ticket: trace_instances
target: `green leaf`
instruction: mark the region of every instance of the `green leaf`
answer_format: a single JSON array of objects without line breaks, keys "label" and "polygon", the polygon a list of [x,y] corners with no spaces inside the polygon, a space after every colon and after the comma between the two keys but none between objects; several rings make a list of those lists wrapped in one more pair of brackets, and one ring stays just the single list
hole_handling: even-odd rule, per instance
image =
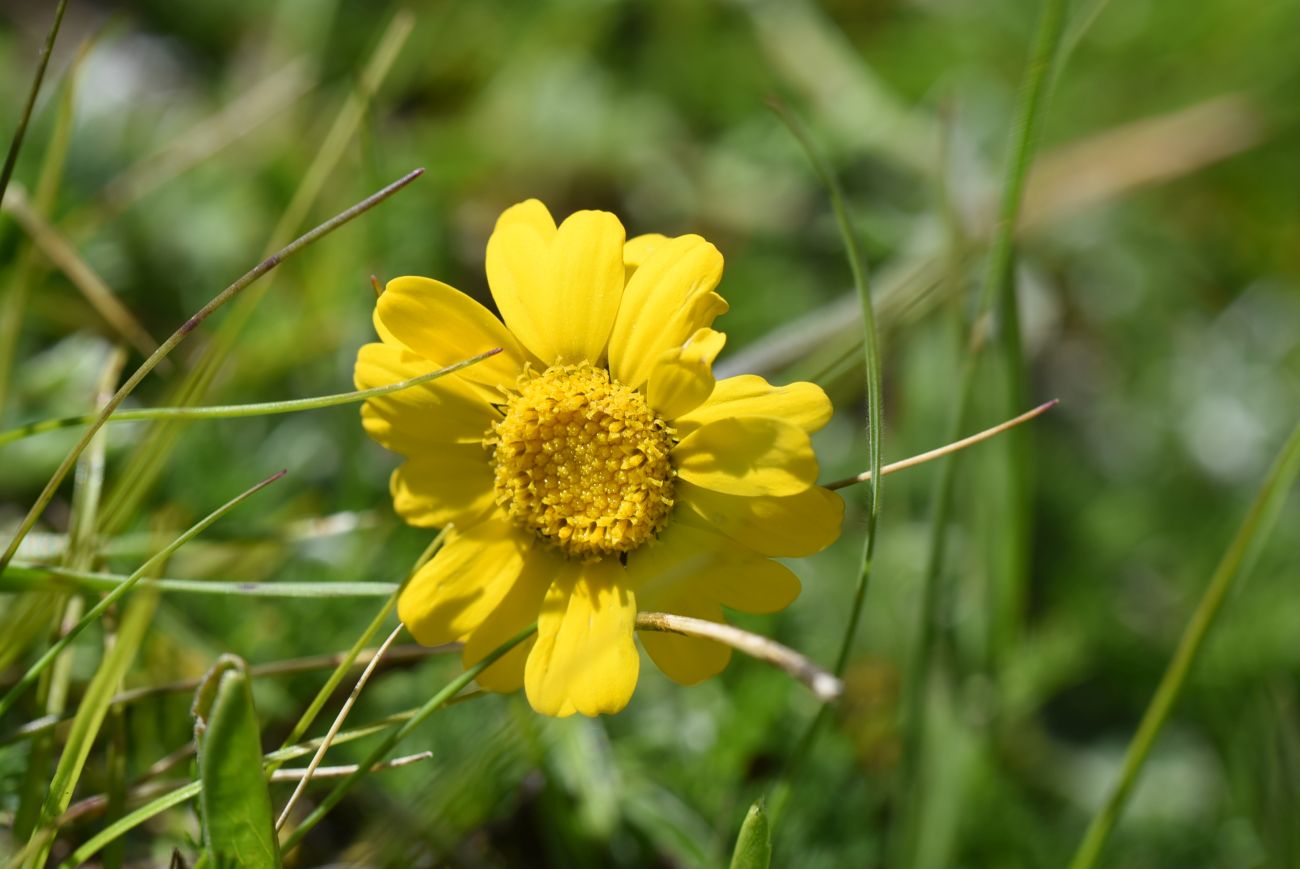
[{"label": "green leaf", "polygon": [[731,862],[731,869],[766,869],[770,865],[772,851],[770,826],[763,800],[759,798],[750,808],[740,830]]},{"label": "green leaf", "polygon": [[216,867],[277,867],[281,865],[267,782],[263,772],[260,733],[245,663],[234,656],[222,656],[199,689],[194,708],[201,788],[201,807],[204,841],[208,856]]}]

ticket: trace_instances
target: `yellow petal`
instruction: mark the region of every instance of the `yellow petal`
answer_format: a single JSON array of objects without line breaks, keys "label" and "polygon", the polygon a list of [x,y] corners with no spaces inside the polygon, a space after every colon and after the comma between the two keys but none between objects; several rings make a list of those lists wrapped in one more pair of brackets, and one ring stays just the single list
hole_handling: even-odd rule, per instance
[{"label": "yellow petal", "polygon": [[533,199],[509,210],[501,216],[487,244],[485,266],[490,291],[506,325],[527,350],[547,364],[554,360],[555,353],[551,338],[545,328],[544,300],[548,297],[550,284],[549,263],[551,244],[555,234],[553,222],[549,224],[551,232],[546,231],[549,214],[542,218],[545,209]]},{"label": "yellow petal", "polygon": [[639,235],[628,239],[624,248],[624,263],[629,272],[633,271],[643,263],[654,249],[669,240],[667,236],[655,233]]},{"label": "yellow petal", "polygon": [[629,555],[627,573],[643,609],[651,610],[650,601],[668,601],[704,600],[749,613],[771,613],[785,608],[798,596],[801,586],[798,579],[789,569],[722,535],[675,521],[664,532],[658,541]]},{"label": "yellow petal", "polygon": [[556,231],[556,224],[547,207],[538,199],[532,198],[516,204],[506,209],[499,217],[495,226],[496,230],[511,225],[520,225],[528,227],[538,234],[547,243],[554,238]]},{"label": "yellow petal", "polygon": [[671,453],[680,478],[702,487],[733,495],[791,495],[805,490],[816,481],[818,466],[808,435],[798,426],[780,419],[744,417],[717,420],[697,429],[679,442]]},{"label": "yellow petal", "polygon": [[824,426],[830,418],[832,410],[830,401],[819,386],[806,382],[797,382],[784,386],[773,386],[757,375],[741,375],[718,381],[713,392],[705,402],[680,418],[675,423],[679,436],[684,436],[701,426],[717,420],[738,417],[770,417],[786,420],[800,427],[810,434]]},{"label": "yellow petal", "polygon": [[[656,665],[672,680],[682,685],[693,685],[719,674],[725,669],[731,658],[731,648],[715,641],[655,631],[642,630],[638,634],[640,641]],[[696,597],[687,596],[679,599],[665,599],[652,602],[642,601],[641,606],[644,611],[664,612],[723,623],[725,619],[721,607],[716,603]]]},{"label": "yellow petal", "polygon": [[[466,668],[475,664],[537,620],[546,593],[562,562],[536,546],[526,559],[521,574],[505,596],[465,642],[461,658]],[[536,641],[535,636],[517,646],[477,676],[477,682],[486,690],[507,693],[523,688],[525,663]]]},{"label": "yellow petal", "polygon": [[537,642],[529,655],[525,670],[525,690],[531,706],[540,713],[563,717],[576,712],[590,716],[620,712],[627,704],[635,688],[640,664],[633,636],[636,610],[635,598],[624,582],[624,570],[615,558],[589,563],[566,562],[546,594],[538,622]]},{"label": "yellow petal", "polygon": [[[479,388],[471,385],[455,374],[449,374],[427,383],[366,400],[362,410],[363,425],[370,436],[387,448],[406,455],[413,455],[452,443],[481,443],[484,434],[500,415],[485,399]],[[399,382],[438,369],[438,365],[413,353],[387,344],[372,343],[363,346],[359,351],[354,373],[354,381],[358,389],[365,389]]]},{"label": "yellow petal", "polygon": [[501,353],[461,370],[460,376],[468,381],[485,385],[490,395],[500,399],[498,385],[513,386],[522,370],[525,359],[524,351],[502,322],[475,300],[439,281],[420,277],[402,277],[389,281],[376,306],[377,318],[401,344],[440,367],[449,365],[494,348],[501,348]]},{"label": "yellow petal", "polygon": [[677,509],[674,520],[716,530],[766,556],[795,557],[807,556],[823,550],[839,536],[844,514],[844,502],[837,493],[815,486],[796,494],[784,496],[743,496],[724,494],[697,486],[680,479],[676,486]]},{"label": "yellow petal", "polygon": [[393,472],[390,481],[390,490],[396,512],[409,524],[422,527],[441,527],[452,523],[465,528],[494,508],[494,480],[487,453],[480,444],[449,444],[416,453]]},{"label": "yellow petal", "polygon": [[520,534],[506,517],[494,516],[452,536],[437,554],[417,572],[401,593],[397,608],[400,619],[420,644],[433,645],[460,640],[478,628],[504,598],[520,576],[532,541]]},{"label": "yellow petal", "polygon": [[618,380],[634,388],[644,385],[663,351],[680,345],[699,328],[711,325],[713,318],[726,310],[726,303],[712,291],[720,280],[723,268],[722,256],[713,245],[696,235],[686,235],[649,246],[650,252],[629,279],[610,339],[610,369]]},{"label": "yellow petal", "polygon": [[623,226],[613,214],[599,211],[579,211],[568,217],[560,226],[552,246],[550,282],[538,308],[544,312],[538,323],[550,334],[556,355],[552,362],[574,364],[585,361],[596,364],[603,360],[624,287],[623,251],[625,240]]},{"label": "yellow petal", "polygon": [[672,419],[694,408],[707,399],[713,390],[715,382],[711,367],[726,341],[724,333],[705,328],[697,330],[684,346],[664,351],[651,373],[647,389],[647,400],[662,418]]}]

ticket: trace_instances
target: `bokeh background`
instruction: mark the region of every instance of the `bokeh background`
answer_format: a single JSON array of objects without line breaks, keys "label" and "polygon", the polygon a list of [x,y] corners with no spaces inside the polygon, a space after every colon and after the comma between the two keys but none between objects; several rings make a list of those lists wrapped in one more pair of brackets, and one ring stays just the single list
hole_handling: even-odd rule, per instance
[{"label": "bokeh background", "polygon": [[[12,214],[0,214],[0,428],[87,410],[119,346],[129,364],[270,249],[417,166],[427,173],[412,187],[281,267],[251,302],[233,305],[196,333],[131,399],[132,406],[266,401],[349,390],[356,349],[371,338],[372,276],[434,275],[488,302],[481,261],[493,219],[508,204],[537,195],[559,214],[590,206],[615,211],[632,232],[700,232],[727,257],[724,372],[818,381],[835,400],[835,420],[816,438],[826,481],[865,467],[863,378],[856,302],[829,201],[797,145],[764,101],[777,95],[802,115],[841,178],[870,263],[884,352],[886,461],[937,447],[948,429],[1014,108],[1040,4],[1026,0],[832,0],[457,2],[72,0],[15,179],[117,299],[97,303],[33,247]],[[1123,752],[1198,598],[1300,410],[1300,2],[1074,0],[1027,201],[1016,265],[1029,403],[1062,402],[1016,439],[979,446],[960,459],[921,762],[927,788],[912,866],[1063,866],[1118,772]],[[518,696],[481,698],[438,713],[402,746],[434,759],[370,776],[305,842],[297,865],[712,866],[725,862],[746,807],[770,787],[818,707],[806,689],[764,665],[738,656],[721,679],[682,689],[646,666],[630,708],[607,720],[542,720]],[[386,488],[395,458],[365,439],[354,406],[285,416],[109,429],[97,568],[128,574],[156,547],[159,533],[179,530],[281,466],[290,475],[178,553],[166,576],[265,581],[398,581],[431,536],[394,518]],[[1300,866],[1300,504],[1292,504],[1211,636],[1105,857],[1109,866]],[[775,830],[776,866],[899,866],[891,841],[903,823],[901,705],[917,647],[936,470],[931,464],[885,480],[877,562],[841,705],[797,775]],[[170,596],[162,601],[126,686],[156,685],[199,675],[224,651],[260,664],[347,649],[381,602]],[[865,490],[854,488],[841,542],[794,565],[806,591],[785,614],[738,621],[830,665],[843,635],[864,532]],[[7,0],[0,11],[0,126],[6,141],[20,111],[53,4]],[[193,736],[186,693],[132,703],[119,724],[129,783]],[[63,431],[0,447],[0,528],[15,526],[76,437]],[[455,658],[438,657],[387,667],[361,697],[352,724],[416,706],[458,672]],[[256,681],[267,748],[277,745],[325,677],[320,671]],[[175,845],[192,856],[198,819],[184,806],[135,831],[112,860],[166,863]],[[24,740],[0,745],[0,850],[29,758]],[[27,561],[55,558],[65,545],[70,502],[64,491],[22,552]],[[37,596],[0,595],[3,630],[47,631]],[[1001,378],[991,370],[977,380],[976,428],[996,422]],[[92,630],[72,671],[73,703],[93,671],[103,637]],[[102,743],[91,756],[76,797],[103,792],[108,771]],[[64,831],[55,856],[105,824],[93,813]],[[1027,486],[1028,528],[1016,526],[1012,480]],[[27,706],[7,719],[0,736],[41,711]],[[358,760],[356,744],[335,748],[330,763]],[[6,682],[32,654],[3,662]]]}]

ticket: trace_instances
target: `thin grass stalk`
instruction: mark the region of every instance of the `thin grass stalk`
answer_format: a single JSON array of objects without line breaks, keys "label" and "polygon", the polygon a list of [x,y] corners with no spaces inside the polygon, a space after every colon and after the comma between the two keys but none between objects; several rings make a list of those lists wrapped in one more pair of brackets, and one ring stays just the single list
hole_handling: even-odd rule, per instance
[{"label": "thin grass stalk", "polygon": [[1275,524],[1288,493],[1300,471],[1300,424],[1297,424],[1269,471],[1242,524],[1215,570],[1191,618],[1127,749],[1120,776],[1098,812],[1094,815],[1070,864],[1070,869],[1090,869],[1096,865],[1138,779],[1154,744],[1180,696],[1196,658],[1225,601],[1248,571],[1260,548]]},{"label": "thin grass stalk", "polygon": [[53,48],[58,35],[67,5],[67,0],[59,0],[51,27],[40,52],[38,63],[18,125],[7,152],[3,167],[0,171],[0,204],[3,204],[5,194],[15,168],[17,160]]},{"label": "thin grass stalk", "polygon": [[22,540],[35,524],[93,436],[133,390],[166,356],[213,313],[261,277],[304,248],[388,198],[418,178],[424,171],[418,168],[315,228],[264,260],[216,296],[172,334],[132,375],[105,406],[55,472],[17,530],[0,560],[0,573],[10,563]]},{"label": "thin grass stalk", "polygon": [[[493,348],[449,366],[392,384],[366,389],[309,398],[223,406],[146,408],[114,412],[105,422],[111,423],[148,420],[184,420],[227,419],[274,415],[326,408],[355,403],[418,386],[468,367],[500,353],[502,348]],[[94,422],[97,415],[79,415],[35,422],[0,433],[0,446],[38,434]]]},{"label": "thin grass stalk", "polygon": [[[985,280],[973,321],[970,350],[964,362],[948,440],[955,441],[966,428],[973,400],[977,363],[991,319],[999,312],[1006,313],[1015,301],[998,302],[1014,293],[1013,278],[1015,232],[1021,210],[1026,179],[1034,155],[1049,91],[1048,87],[1063,28],[1067,0],[1045,0],[1018,99],[1009,158],[1001,189],[1000,205],[991,244]],[[905,685],[902,784],[902,797],[905,802],[901,839],[904,859],[896,860],[899,865],[910,865],[918,854],[919,818],[924,801],[921,756],[927,717],[927,697],[938,631],[937,624],[946,551],[946,528],[952,508],[956,460],[943,461],[935,483],[929,551],[923,582],[920,635]],[[1018,335],[1012,333],[1006,340],[1019,343]]]},{"label": "thin grass stalk", "polygon": [[281,830],[291,814],[294,807],[304,792],[346,719],[359,696],[385,654],[405,627],[399,624],[388,636],[363,671],[307,766],[302,772],[298,783],[275,823],[276,832]]},{"label": "thin grass stalk", "polygon": [[[399,10],[390,20],[362,74],[356,90],[345,100],[290,202],[271,234],[267,249],[268,253],[298,229],[319,197],[328,179],[333,177],[347,146],[410,34],[415,19],[408,10]],[[112,531],[128,521],[140,499],[156,478],[166,458],[172,451],[177,435],[175,425],[164,423],[154,427],[142,441],[122,475],[122,483],[110,494],[104,526]],[[249,293],[235,305],[192,371],[175,394],[175,404],[190,404],[202,401],[263,296],[271,289],[268,282]]]},{"label": "thin grass stalk", "polygon": [[107,594],[41,656],[0,700],[0,719],[11,708],[18,698],[76,637],[115,603],[123,597],[151,570],[164,563],[177,550],[246,499],[283,477],[286,472],[280,470],[229,501],[201,520],[148,560],[124,581]]},{"label": "thin grass stalk", "polygon": [[[47,215],[51,214],[62,181],[73,125],[78,84],[85,60],[98,38],[93,36],[82,44],[66,75],[61,92],[53,129],[42,156],[42,164],[34,192],[32,206],[38,214]],[[40,259],[34,245],[29,241],[22,245],[16,264],[10,274],[9,289],[0,312],[0,417],[7,405],[12,368],[16,353],[20,329],[32,284],[37,280],[40,271],[38,265]]]},{"label": "thin grass stalk", "polygon": [[[397,604],[398,585],[393,591],[386,602],[335,668],[283,742],[282,749],[299,741],[309,728],[325,704],[349,671],[365,646],[372,640]],[[444,528],[430,543],[417,559],[403,583],[408,582],[415,573],[434,556],[444,543],[450,529]],[[277,764],[273,763],[271,768],[275,769]]]},{"label": "thin grass stalk", "polygon": [[[105,467],[106,438],[102,432],[79,461],[75,472],[68,546],[62,562],[71,569],[84,569],[90,566],[95,556],[95,530]],[[38,821],[45,787],[48,782],[54,747],[54,738],[46,737],[35,741],[28,756],[13,826],[14,838],[20,841],[29,838]],[[47,717],[60,718],[66,711],[72,664],[72,651],[66,648],[42,676],[37,685],[35,700]],[[81,595],[63,596],[55,602],[51,641],[56,643],[65,625],[75,625],[83,615],[85,602]],[[125,361],[125,353],[119,350],[110,354],[101,374],[93,406],[100,407],[111,397]]]},{"label": "thin grass stalk", "polygon": [[301,841],[372,767],[383,760],[391,749],[435,712],[458,694],[484,670],[536,632],[537,627],[534,623],[494,650],[480,661],[468,668],[427,701],[416,713],[397,730],[385,737],[358,766],[356,771],[340,781],[286,839],[281,848],[282,855],[289,855]]},{"label": "thin grass stalk", "polygon": [[[880,505],[883,410],[881,367],[878,336],[867,268],[837,177],[824,160],[801,121],[782,104],[772,101],[771,105],[803,149],[810,164],[825,188],[834,212],[858,297],[861,315],[867,411],[868,477],[869,485],[866,529],[859,569],[846,625],[833,670],[836,680],[843,676],[855,639],[868,591],[877,536],[876,531]],[[771,816],[774,825],[790,793],[792,780],[812,749],[828,717],[829,707],[824,701],[790,755],[772,791]]]}]

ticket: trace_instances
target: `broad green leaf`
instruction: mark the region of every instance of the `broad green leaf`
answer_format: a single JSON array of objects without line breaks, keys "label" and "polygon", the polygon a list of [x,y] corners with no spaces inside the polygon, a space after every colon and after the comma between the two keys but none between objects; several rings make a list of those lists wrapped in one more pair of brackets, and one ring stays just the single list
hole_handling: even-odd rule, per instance
[{"label": "broad green leaf", "polygon": [[281,865],[266,778],[263,771],[260,732],[245,662],[232,656],[222,656],[200,688],[194,706],[200,780],[204,846],[210,860],[215,867],[277,867]]},{"label": "broad green leaf", "polygon": [[731,862],[731,869],[766,869],[770,865],[772,849],[771,840],[771,833],[763,800],[759,798],[750,808],[740,830]]}]

